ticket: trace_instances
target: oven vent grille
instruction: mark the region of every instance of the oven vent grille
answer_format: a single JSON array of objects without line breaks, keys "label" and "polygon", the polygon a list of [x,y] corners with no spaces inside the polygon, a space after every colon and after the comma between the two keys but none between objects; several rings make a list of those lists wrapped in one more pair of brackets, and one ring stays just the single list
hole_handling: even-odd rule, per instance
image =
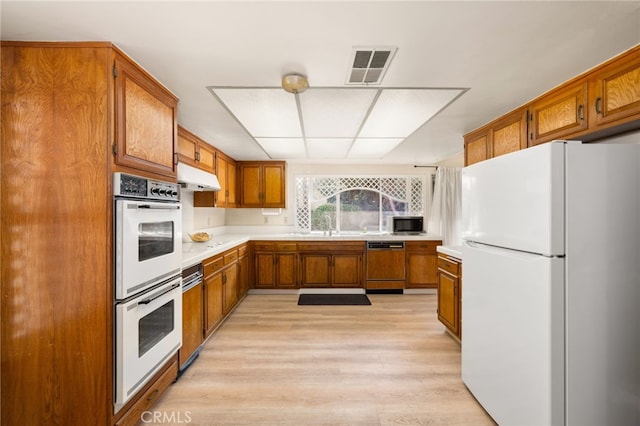
[{"label": "oven vent grille", "polygon": [[361,85],[380,84],[397,49],[396,47],[384,46],[379,47],[353,47],[350,63],[351,68],[348,71],[346,84],[351,85]]}]

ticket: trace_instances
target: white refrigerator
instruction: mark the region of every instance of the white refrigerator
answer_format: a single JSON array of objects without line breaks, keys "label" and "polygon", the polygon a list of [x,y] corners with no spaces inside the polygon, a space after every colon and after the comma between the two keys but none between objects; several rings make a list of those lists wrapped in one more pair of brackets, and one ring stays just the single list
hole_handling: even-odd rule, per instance
[{"label": "white refrigerator", "polygon": [[565,425],[587,426],[640,425],[640,144],[583,144],[579,142],[555,141],[465,167],[462,171],[463,274],[462,279],[462,379],[473,395],[499,425]]}]

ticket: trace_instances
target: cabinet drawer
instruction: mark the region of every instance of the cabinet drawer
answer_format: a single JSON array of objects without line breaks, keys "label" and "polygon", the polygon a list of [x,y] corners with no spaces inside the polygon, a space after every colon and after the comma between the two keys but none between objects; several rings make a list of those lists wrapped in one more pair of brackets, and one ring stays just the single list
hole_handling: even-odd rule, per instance
[{"label": "cabinet drawer", "polygon": [[238,257],[241,257],[248,254],[249,250],[249,246],[248,245],[244,245],[238,248]]},{"label": "cabinet drawer", "polygon": [[234,262],[238,259],[238,252],[237,250],[233,250],[224,254],[224,264],[227,265],[228,265]]},{"label": "cabinet drawer", "polygon": [[276,247],[275,243],[265,242],[258,242],[254,243],[254,250],[257,251],[275,251]]},{"label": "cabinet drawer", "polygon": [[140,423],[142,414],[154,406],[156,402],[162,394],[171,384],[177,378],[178,366],[177,361],[174,361],[156,381],[147,389],[130,409],[117,422],[114,426],[134,426]]},{"label": "cabinet drawer", "polygon": [[216,272],[224,266],[224,260],[223,256],[218,256],[216,257],[207,259],[203,263],[203,273],[205,278]]},{"label": "cabinet drawer", "polygon": [[438,240],[432,241],[405,241],[405,251],[418,251],[425,252],[436,253],[436,246],[442,245],[442,241]]},{"label": "cabinet drawer", "polygon": [[447,257],[438,256],[438,268],[443,270],[455,276],[459,276],[460,270],[460,264],[456,261],[451,258]]}]

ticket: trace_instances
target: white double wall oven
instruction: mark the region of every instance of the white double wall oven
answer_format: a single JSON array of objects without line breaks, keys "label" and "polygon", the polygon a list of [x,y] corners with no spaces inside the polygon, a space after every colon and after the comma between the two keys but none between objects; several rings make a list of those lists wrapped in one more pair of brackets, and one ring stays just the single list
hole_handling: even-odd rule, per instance
[{"label": "white double wall oven", "polygon": [[115,332],[114,341],[115,349],[114,412],[118,412],[136,392],[142,388],[149,380],[181,346],[182,338],[181,318],[182,314],[181,266],[182,258],[182,212],[179,196],[179,185],[121,173],[114,173],[114,259],[115,295],[114,302]]}]

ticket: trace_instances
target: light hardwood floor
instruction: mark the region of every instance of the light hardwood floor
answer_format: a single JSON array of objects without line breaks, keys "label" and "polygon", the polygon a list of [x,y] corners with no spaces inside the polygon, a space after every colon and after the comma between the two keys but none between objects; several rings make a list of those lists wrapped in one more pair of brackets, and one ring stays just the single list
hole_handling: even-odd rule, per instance
[{"label": "light hardwood floor", "polygon": [[153,410],[175,420],[174,424],[213,425],[488,425],[495,424],[468,391],[460,379],[460,345],[451,338],[436,319],[436,295],[374,295],[369,295],[372,306],[298,306],[296,295],[248,295],[206,344],[199,357],[180,379],[168,389]]}]

